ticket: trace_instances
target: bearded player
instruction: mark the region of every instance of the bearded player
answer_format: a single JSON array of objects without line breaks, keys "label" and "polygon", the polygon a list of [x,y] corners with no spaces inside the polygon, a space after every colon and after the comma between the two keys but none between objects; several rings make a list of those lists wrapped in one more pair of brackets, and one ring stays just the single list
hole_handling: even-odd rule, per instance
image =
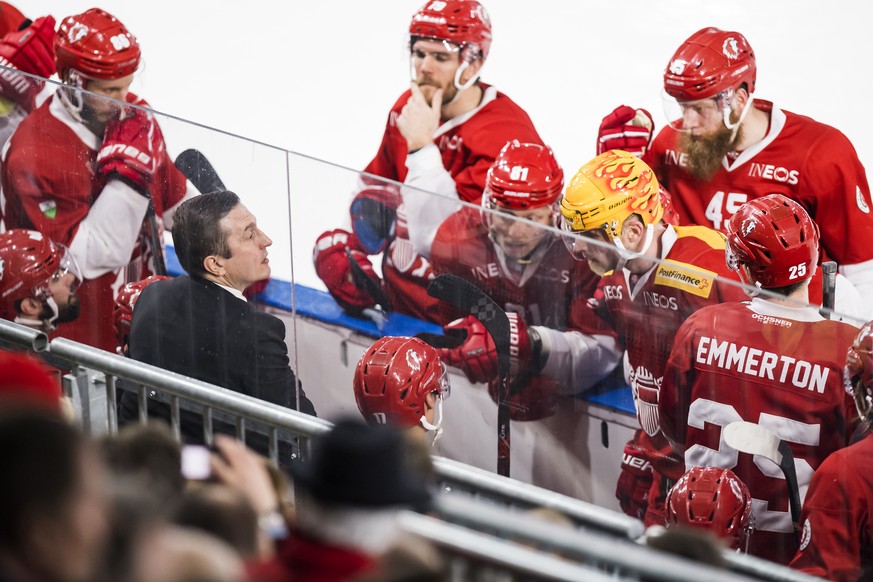
[{"label": "bearded player", "polygon": [[[563,183],[563,172],[549,147],[515,141],[507,143],[488,172],[481,210],[466,207],[447,219],[438,230],[431,250],[434,273],[450,273],[469,280],[482,289],[508,313],[511,328],[510,393],[510,413],[512,420],[536,420],[554,413],[559,394],[575,394],[594,385],[615,367],[621,355],[612,334],[587,305],[600,279],[582,262],[576,261],[557,237],[547,229],[556,222]],[[488,382],[490,394],[496,402],[498,388],[496,348],[489,334],[477,319],[469,315],[444,327],[448,335],[466,335],[466,340],[457,348],[440,350],[444,362],[462,370],[471,382]]]},{"label": "bearded player", "polygon": [[[430,245],[442,221],[459,208],[459,201],[480,203],[487,172],[503,146],[512,139],[539,144],[543,143],[526,112],[496,88],[480,81],[480,72],[489,54],[492,38],[491,21],[483,5],[474,0],[429,1],[413,15],[409,28],[411,85],[392,107],[378,152],[363,171],[382,179],[403,183],[402,191],[374,194],[365,188],[351,204],[353,232],[335,230],[322,234],[316,242],[315,269],[339,304],[353,314],[376,303],[364,290],[351,286],[351,266],[345,249],[352,251],[353,259],[374,277],[368,256],[384,252],[382,269],[385,290],[395,310],[425,319],[440,321],[439,305],[425,293],[430,276]],[[384,210],[374,215],[363,211],[374,204]],[[385,186],[382,180],[372,179],[378,186]],[[380,220],[387,212],[392,220]],[[366,228],[376,221],[381,227]]]},{"label": "bearded player", "polygon": [[672,454],[669,444],[661,433],[657,410],[663,372],[675,334],[685,319],[702,307],[726,301],[737,301],[746,297],[741,287],[725,280],[737,278],[727,267],[724,259],[725,239],[721,233],[702,226],[672,226],[662,222],[664,212],[654,172],[639,158],[625,151],[616,150],[603,153],[581,167],[567,187],[561,202],[562,226],[567,232],[565,240],[579,260],[586,260],[592,271],[603,275],[598,288],[598,300],[592,304],[615,332],[626,351],[626,367],[641,428],[625,447],[616,495],[624,512],[643,519],[647,525],[664,523],[664,498],[671,482],[676,480],[686,471],[681,459]]},{"label": "bearded player", "polygon": [[686,467],[716,466],[732,470],[750,489],[756,534],[749,553],[787,565],[798,547],[789,507],[788,490],[780,468],[769,460],[738,452],[725,444],[721,430],[734,421],[754,422],[770,430],[793,450],[801,500],[814,470],[832,452],[847,445],[853,428],[853,399],[844,390],[842,374],[845,355],[858,329],[850,324],[823,319],[814,306],[800,306],[808,302],[808,286],[819,260],[819,230],[801,205],[777,193],[744,204],[728,223],[726,260],[753,292],[751,301],[712,306],[694,313],[679,329],[665,372],[658,406],[662,430],[678,455],[683,455]]},{"label": "bearded player", "polygon": [[[800,203],[821,228],[821,245],[827,259],[833,259],[862,296],[873,297],[873,218],[869,185],[864,169],[849,139],[837,129],[781,109],[771,102],[753,98],[756,84],[756,56],[746,38],[741,33],[705,27],[688,38],[672,56],[663,75],[668,123],[648,147],[652,132],[651,116],[642,115],[643,122],[631,120],[644,111],[621,106],[603,120],[597,151],[632,145],[642,153],[670,193],[684,224],[702,224],[724,231],[732,215],[746,202],[773,193],[780,193]],[[873,302],[867,302],[865,321],[873,314]]]}]

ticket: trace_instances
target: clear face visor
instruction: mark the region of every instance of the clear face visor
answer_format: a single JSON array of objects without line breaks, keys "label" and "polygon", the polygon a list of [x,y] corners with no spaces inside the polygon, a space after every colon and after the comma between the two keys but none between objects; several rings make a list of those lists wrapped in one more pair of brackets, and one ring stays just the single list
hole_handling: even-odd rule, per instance
[{"label": "clear face visor", "polygon": [[722,123],[729,129],[735,129],[745,116],[751,103],[751,95],[738,121],[731,121],[733,109],[735,93],[734,89],[727,89],[713,97],[690,101],[678,100],[662,90],[662,98],[665,114],[671,127],[679,131],[689,131],[697,129],[707,129],[715,127]]},{"label": "clear face visor", "polygon": [[74,256],[65,245],[56,243],[54,244],[61,252],[61,260],[58,269],[52,277],[52,281],[58,281],[64,279],[68,273],[73,276],[70,284],[70,292],[74,293],[81,284],[82,280],[81,270]]},{"label": "clear face visor", "polygon": [[494,203],[487,188],[482,198],[483,218],[491,239],[508,253],[507,245],[518,246],[536,246],[548,233],[546,227],[554,223],[554,217],[557,211],[556,207],[542,207],[525,210],[512,210],[498,206]]},{"label": "clear face visor", "polygon": [[437,394],[434,423],[428,422],[426,415],[422,415],[419,421],[421,426],[428,431],[433,431],[435,434],[431,444],[434,446],[441,436],[443,430],[442,426],[444,418],[443,415],[443,402],[450,396],[451,390],[451,385],[446,365],[440,361],[440,375],[437,381],[437,389],[433,392]]},{"label": "clear face visor", "polygon": [[585,252],[589,245],[611,248],[613,248],[605,224],[604,227],[580,231],[575,231],[567,220],[561,214],[557,221],[557,225],[562,232],[561,239],[565,246],[572,256],[578,260],[586,260]]}]

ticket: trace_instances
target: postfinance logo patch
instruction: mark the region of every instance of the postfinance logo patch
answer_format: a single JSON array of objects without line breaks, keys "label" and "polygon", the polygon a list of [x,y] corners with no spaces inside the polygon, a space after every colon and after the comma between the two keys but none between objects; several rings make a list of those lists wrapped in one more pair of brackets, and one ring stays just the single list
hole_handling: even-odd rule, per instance
[{"label": "postfinance logo patch", "polygon": [[665,261],[658,267],[655,277],[655,284],[675,288],[701,297],[709,298],[713,284],[717,276],[715,272],[702,269],[688,264],[672,261]]}]

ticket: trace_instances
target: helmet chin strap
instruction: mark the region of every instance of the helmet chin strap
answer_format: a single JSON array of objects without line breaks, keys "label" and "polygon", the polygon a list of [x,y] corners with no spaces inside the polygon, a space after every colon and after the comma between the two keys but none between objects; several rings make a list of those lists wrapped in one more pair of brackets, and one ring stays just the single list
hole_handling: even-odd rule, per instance
[{"label": "helmet chin strap", "polygon": [[81,75],[75,70],[70,70],[68,74],[69,79],[68,86],[62,86],[58,92],[62,103],[73,118],[80,122],[84,122],[81,116],[83,108],[83,96],[81,91],[85,86],[85,81]]},{"label": "helmet chin strap", "polygon": [[469,79],[463,83],[460,82],[461,77],[466,69],[468,68],[470,63],[465,60],[457,70],[454,76],[453,83],[454,86],[457,91],[454,97],[449,102],[443,105],[448,105],[456,101],[462,93],[474,85],[479,78],[480,74],[478,71]]},{"label": "helmet chin strap", "polygon": [[725,107],[723,110],[723,120],[726,128],[732,130],[731,141],[735,138],[739,128],[750,110],[754,99],[751,93],[736,123],[731,123],[730,116],[731,111],[729,107]]},{"label": "helmet chin strap", "polygon": [[643,256],[648,250],[653,240],[654,232],[654,224],[649,224],[646,228],[646,235],[643,247],[638,251],[631,251],[626,248],[618,236],[612,241],[618,249],[620,258],[615,269],[617,271],[621,271],[628,261]]},{"label": "helmet chin strap", "polygon": [[434,446],[441,435],[443,431],[442,425],[443,419],[442,409],[443,405],[443,399],[441,396],[437,396],[436,418],[435,425],[428,422],[424,414],[420,419],[420,423],[423,428],[428,431],[435,431],[434,439],[430,445]]}]

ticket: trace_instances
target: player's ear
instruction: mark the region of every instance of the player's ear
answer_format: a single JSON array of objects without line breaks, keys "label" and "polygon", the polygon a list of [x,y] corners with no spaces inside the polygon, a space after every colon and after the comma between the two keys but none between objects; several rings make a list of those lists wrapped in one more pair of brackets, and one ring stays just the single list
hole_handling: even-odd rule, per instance
[{"label": "player's ear", "polygon": [[32,318],[37,318],[42,311],[42,303],[35,298],[30,297],[22,300],[19,305],[19,310],[22,315]]},{"label": "player's ear", "polygon": [[466,69],[462,72],[460,80],[459,80],[462,85],[464,84],[475,75],[478,73],[482,66],[483,62],[482,58],[476,58],[475,60],[469,63]]},{"label": "player's ear", "polygon": [[622,230],[621,237],[626,245],[630,248],[635,249],[640,240],[644,239],[645,233],[645,226],[637,216],[633,215],[626,219],[622,225]]}]

